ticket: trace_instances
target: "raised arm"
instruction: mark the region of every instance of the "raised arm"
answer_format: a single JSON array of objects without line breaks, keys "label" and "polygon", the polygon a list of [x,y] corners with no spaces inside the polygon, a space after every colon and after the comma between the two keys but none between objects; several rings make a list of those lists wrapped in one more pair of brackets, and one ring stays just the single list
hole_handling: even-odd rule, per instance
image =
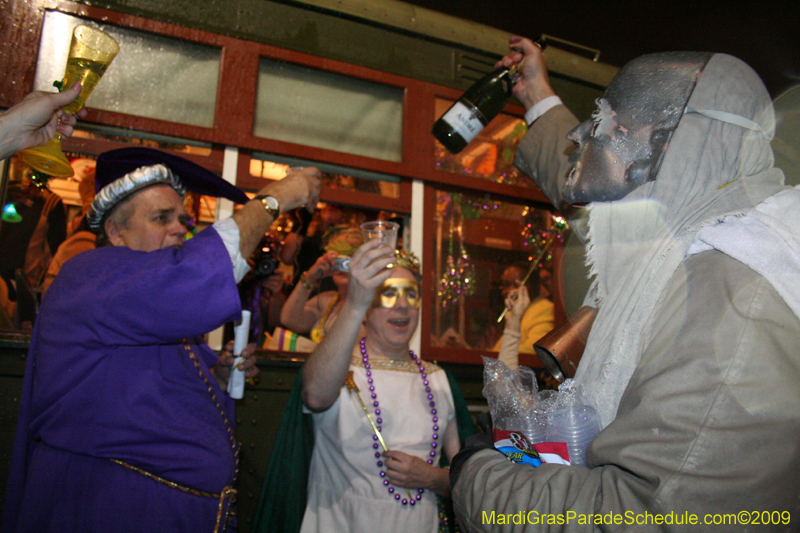
[{"label": "raised arm", "polygon": [[546,54],[530,40],[522,37],[510,37],[509,44],[512,50],[498,63],[507,66],[520,63],[521,78],[514,88],[514,94],[523,104],[527,112],[526,119],[529,123],[529,130],[518,146],[515,156],[514,165],[531,178],[556,208],[572,221],[580,215],[564,202],[561,192],[572,167],[568,159],[575,147],[574,143],[567,138],[568,133],[580,123],[563,104],[550,85],[547,69]]},{"label": "raised arm", "polygon": [[529,39],[519,36],[512,36],[509,40],[510,52],[499,61],[498,65],[509,67],[521,63],[520,73],[521,77],[513,89],[513,93],[527,110],[546,98],[556,95],[550,84],[547,71],[546,58],[541,48]]},{"label": "raised arm", "polygon": [[302,385],[302,395],[305,405],[313,411],[325,411],[336,401],[347,374],[352,354],[362,322],[373,301],[376,289],[391,275],[392,270],[384,268],[395,259],[393,250],[374,239],[362,245],[354,254],[350,263],[350,278],[347,295],[335,323],[327,334],[322,342],[309,358],[303,370]]},{"label": "raised arm", "polygon": [[[36,91],[29,94],[20,102],[13,106],[0,116],[0,159],[4,159],[21,150],[44,144],[55,136],[57,132],[65,136],[70,136],[76,123],[76,116],[63,112],[61,108],[76,99],[81,91],[81,84],[77,82],[71,88],[59,93],[51,93],[40,91]],[[77,113],[77,117],[85,116],[87,112],[83,109]]]},{"label": "raised arm", "polygon": [[321,316],[335,292],[324,293],[312,298],[311,295],[321,280],[333,273],[333,259],[337,255],[335,251],[331,251],[319,257],[313,266],[301,276],[300,280],[295,286],[282,308],[280,318],[282,324],[293,331],[305,334],[311,329]]},{"label": "raised arm", "polygon": [[506,307],[510,312],[506,314],[504,331],[501,340],[501,347],[498,356],[498,360],[504,363],[512,370],[516,370],[518,366],[519,354],[519,348],[521,337],[521,321],[526,309],[530,303],[527,287],[523,285],[513,292],[506,298],[505,303]]},{"label": "raised arm", "polygon": [[[320,189],[320,171],[313,167],[306,167],[288,174],[285,178],[271,183],[259,191],[258,195],[267,195],[275,197],[278,201],[280,214],[300,207],[304,207],[309,211],[313,212],[319,197]],[[240,249],[242,256],[246,258],[251,256],[262,237],[274,220],[259,200],[252,200],[231,216],[238,226],[240,234]]]}]

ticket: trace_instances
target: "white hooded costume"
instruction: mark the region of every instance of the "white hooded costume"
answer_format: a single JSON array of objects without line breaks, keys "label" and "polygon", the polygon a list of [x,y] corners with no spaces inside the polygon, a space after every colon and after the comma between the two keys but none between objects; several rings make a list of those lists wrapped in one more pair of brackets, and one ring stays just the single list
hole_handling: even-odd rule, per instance
[{"label": "white hooded costume", "polygon": [[[588,448],[588,468],[543,465],[537,469],[513,464],[492,450],[480,451],[465,463],[453,493],[458,518],[468,531],[497,531],[497,523],[486,523],[487,516],[522,512],[528,522],[513,531],[672,530],[709,531],[714,514],[739,514],[740,522],[725,522],[724,531],[746,530],[757,512],[768,511],[771,530],[796,529],[800,510],[800,263],[800,191],[783,186],[783,173],[774,167],[770,140],[775,127],[771,99],[755,71],[734,57],[716,53],[706,65],[689,100],[687,112],[675,130],[656,178],[613,202],[588,204],[588,260],[594,280],[586,303],[600,306],[576,378],[600,412],[605,428]],[[565,158],[572,148],[565,135],[578,123],[564,106],[556,106],[534,122],[518,149],[515,164],[535,181],[557,206],[570,166]],[[598,525],[598,515],[610,515],[620,522]],[[653,515],[670,516],[668,524],[654,525]],[[561,515],[548,521],[536,523],[544,515]]]}]

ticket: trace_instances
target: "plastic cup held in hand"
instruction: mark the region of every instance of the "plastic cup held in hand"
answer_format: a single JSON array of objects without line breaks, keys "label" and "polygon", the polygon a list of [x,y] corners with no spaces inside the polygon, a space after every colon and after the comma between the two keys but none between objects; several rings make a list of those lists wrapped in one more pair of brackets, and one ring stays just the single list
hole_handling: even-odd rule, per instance
[{"label": "plastic cup held in hand", "polygon": [[360,225],[365,242],[375,239],[381,240],[384,245],[389,247],[393,250],[396,249],[399,224],[394,222],[386,221],[370,221]]}]

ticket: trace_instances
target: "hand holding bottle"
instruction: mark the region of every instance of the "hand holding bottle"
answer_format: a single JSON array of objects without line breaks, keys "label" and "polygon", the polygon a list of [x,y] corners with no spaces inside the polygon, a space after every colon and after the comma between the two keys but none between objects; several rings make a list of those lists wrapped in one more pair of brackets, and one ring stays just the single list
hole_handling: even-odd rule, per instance
[{"label": "hand holding bottle", "polygon": [[472,85],[434,124],[431,132],[451,153],[456,154],[463,150],[503,108],[507,99],[511,96],[515,78],[514,74],[507,68],[501,66],[483,77]]},{"label": "hand holding bottle", "polygon": [[526,110],[545,98],[556,94],[550,85],[547,69],[546,57],[543,52],[543,48],[539,43],[535,43],[529,39],[518,36],[512,36],[509,40],[510,52],[496,64],[496,68],[508,68],[519,64],[517,74],[519,78],[513,89],[513,95],[522,103]]},{"label": "hand holding bottle", "polygon": [[[472,85],[434,124],[432,134],[453,154],[459,153],[490,123],[503,108],[512,91],[515,96],[528,96],[528,89],[517,91],[515,85],[520,77],[516,65],[523,61],[526,53],[531,53],[538,46],[540,56],[545,41],[541,39],[535,44],[530,40],[520,37],[511,37],[512,52],[497,63],[495,70],[487,74]],[[543,71],[545,79],[544,84],[551,94],[555,94],[549,86],[549,82],[546,78],[546,67],[543,62],[539,72],[534,72],[531,67],[526,67],[529,71],[529,76],[540,78]],[[533,91],[534,96],[538,95],[538,91]],[[534,88],[538,88],[539,84],[535,83]],[[528,109],[527,103],[521,99]]]}]

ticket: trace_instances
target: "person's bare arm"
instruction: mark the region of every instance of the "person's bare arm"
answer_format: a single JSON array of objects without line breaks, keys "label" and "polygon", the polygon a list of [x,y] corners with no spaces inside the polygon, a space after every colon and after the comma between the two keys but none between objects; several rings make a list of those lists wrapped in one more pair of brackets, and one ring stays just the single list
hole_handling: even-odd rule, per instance
[{"label": "person's bare arm", "polygon": [[322,293],[312,299],[311,295],[321,280],[333,273],[333,259],[336,255],[336,251],[330,251],[317,259],[314,265],[303,274],[284,304],[280,314],[281,323],[287,328],[299,333],[306,333],[314,326],[334,295],[330,290],[330,294]]},{"label": "person's bare arm", "polygon": [[323,411],[329,408],[336,400],[347,375],[351,358],[363,320],[374,299],[375,290],[390,276],[392,271],[384,268],[395,259],[394,251],[374,239],[362,245],[353,256],[350,265],[350,279],[347,295],[332,328],[328,331],[319,347],[312,353],[303,369],[302,384],[302,396],[305,404],[311,411]]},{"label": "person's bare arm", "polygon": [[[76,116],[63,112],[61,108],[76,99],[81,91],[81,84],[77,82],[71,88],[59,93],[51,93],[40,91],[36,91],[29,94],[21,101],[0,115],[0,159],[4,159],[21,150],[44,144],[54,137],[57,132],[67,137],[71,135],[76,121]],[[84,117],[87,111],[83,109],[77,113],[77,117]]]},{"label": "person's bare arm", "polygon": [[335,298],[337,293],[334,291],[326,291],[306,300],[307,296],[297,296],[309,292],[308,289],[304,288],[298,283],[290,296],[284,304],[282,308],[280,317],[283,327],[304,335],[309,333],[331,303],[331,299]]},{"label": "person's bare arm", "polygon": [[[281,214],[303,206],[309,211],[313,211],[319,198],[320,188],[320,171],[313,167],[306,167],[288,174],[285,178],[271,183],[259,191],[258,195],[269,195],[278,199]],[[240,250],[243,258],[250,257],[262,237],[274,220],[265,210],[260,201],[252,200],[231,216],[239,227],[240,237]]]},{"label": "person's bare arm", "polygon": [[530,303],[527,288],[523,285],[507,297],[505,301],[506,308],[510,311],[506,314],[504,331],[501,340],[501,347],[498,356],[498,360],[506,364],[510,370],[516,370],[518,367],[519,355],[519,346],[521,338],[521,321],[525,311]]},{"label": "person's bare arm", "polygon": [[[416,489],[422,488],[432,491],[438,495],[449,498],[451,490],[449,478],[449,469],[432,465],[417,457],[395,450],[384,451],[382,455],[387,458],[385,462],[388,477],[391,483],[401,488]],[[460,449],[457,423],[454,417],[448,424],[443,436],[442,445],[446,456],[450,462]]]}]

